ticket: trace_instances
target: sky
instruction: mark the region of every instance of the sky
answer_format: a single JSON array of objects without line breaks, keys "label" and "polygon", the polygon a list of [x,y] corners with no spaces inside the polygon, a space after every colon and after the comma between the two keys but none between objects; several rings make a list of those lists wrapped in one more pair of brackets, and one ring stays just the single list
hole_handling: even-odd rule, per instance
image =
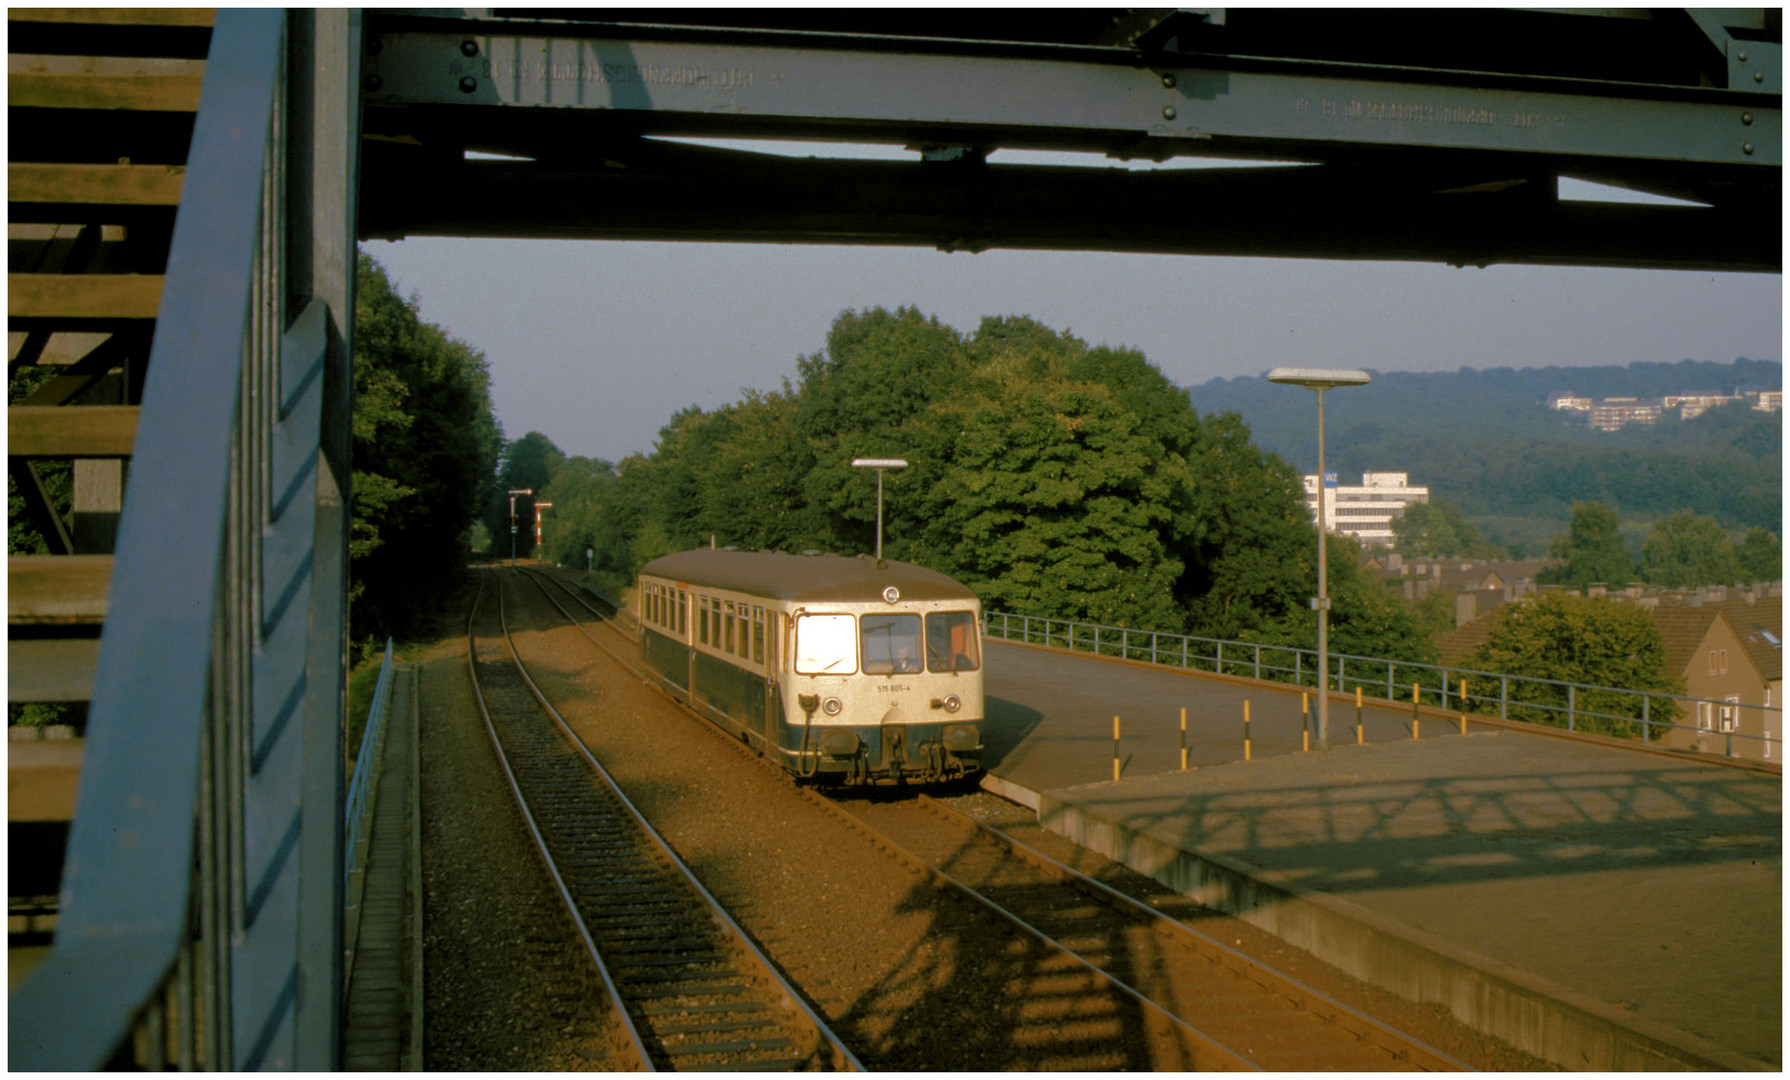
[{"label": "sky", "polygon": [[[1382,372],[1625,364],[1637,361],[1781,359],[1783,282],[1779,275],[1512,266],[1456,268],[1435,264],[1050,252],[945,253],[919,248],[423,238],[363,244],[428,320],[485,355],[491,372],[493,402],[507,439],[538,430],[568,454],[618,461],[633,452],[649,453],[671,414],[692,404],[709,410],[739,399],[742,389],[774,390],[796,377],[796,358],[822,350],[830,323],[843,311],[908,305],[968,333],[986,316],[1025,315],[1090,343],[1137,348],[1177,384],[1190,387],[1217,377],[1258,376],[1275,366],[1369,368]],[[1584,185],[1561,194],[1606,197]]]}]

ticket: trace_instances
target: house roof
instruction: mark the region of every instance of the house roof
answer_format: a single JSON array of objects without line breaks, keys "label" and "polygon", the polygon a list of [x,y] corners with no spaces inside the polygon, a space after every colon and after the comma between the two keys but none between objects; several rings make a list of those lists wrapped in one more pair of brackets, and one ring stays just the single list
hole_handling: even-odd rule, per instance
[{"label": "house roof", "polygon": [[1441,636],[1437,641],[1440,663],[1445,666],[1456,666],[1470,653],[1487,641],[1502,609],[1502,605],[1481,613],[1468,622]]},{"label": "house roof", "polygon": [[1696,659],[1695,655],[1714,620],[1724,618],[1756,668],[1767,681],[1782,679],[1782,597],[1762,597],[1752,604],[1740,598],[1723,601],[1707,601],[1701,604],[1662,603],[1651,611],[1664,640],[1668,665],[1674,672],[1681,672]]},{"label": "house roof", "polygon": [[1726,615],[1756,665],[1768,680],[1782,679],[1782,597],[1765,596],[1749,604],[1743,599],[1733,599],[1715,605]]},{"label": "house roof", "polygon": [[1685,673],[1696,658],[1711,626],[1722,614],[1716,605],[1695,606],[1662,603],[1648,610],[1662,637],[1668,671],[1675,676]]}]

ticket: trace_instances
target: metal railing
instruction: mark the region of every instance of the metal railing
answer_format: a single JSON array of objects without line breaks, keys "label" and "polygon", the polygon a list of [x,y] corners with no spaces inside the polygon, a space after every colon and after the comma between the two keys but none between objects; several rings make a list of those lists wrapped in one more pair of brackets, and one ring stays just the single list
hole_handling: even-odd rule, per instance
[{"label": "metal railing", "polygon": [[325,1070],[335,1068],[341,928],[341,731],[345,619],[347,343],[338,315],[352,309],[352,224],[319,221],[311,208],[334,172],[343,176],[340,129],[353,118],[314,76],[339,64],[352,94],[358,15],[233,8],[217,12],[172,238],[118,540],[53,950],[9,1001],[10,1068],[69,1072],[104,1067]]},{"label": "metal railing", "polygon": [[393,640],[388,638],[349,788],[344,817],[344,835],[346,839],[343,864],[343,881],[351,881],[354,874],[363,868],[368,830],[364,817],[374,773],[384,742],[393,669]]},{"label": "metal railing", "polygon": [[[1648,742],[1659,742],[1671,731],[1687,731],[1702,740],[1720,738],[1725,756],[1755,743],[1763,760],[1782,760],[1782,708],[1497,673],[1446,665],[1331,653],[1328,684],[1333,692],[1361,691],[1387,701],[1399,701]],[[1318,687],[1318,652],[1296,647],[1195,636],[989,611],[983,616],[989,636],[1160,665],[1313,687]],[[1698,723],[1678,723],[1681,706],[1699,716],[1728,717],[1721,731]],[[1760,734],[1749,733],[1739,719],[1747,713],[1761,718]]]}]

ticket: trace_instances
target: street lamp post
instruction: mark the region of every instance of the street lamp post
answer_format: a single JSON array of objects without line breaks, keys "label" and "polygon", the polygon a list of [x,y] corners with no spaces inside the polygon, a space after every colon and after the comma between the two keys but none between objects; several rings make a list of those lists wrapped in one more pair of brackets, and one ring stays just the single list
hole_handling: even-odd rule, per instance
[{"label": "street lamp post", "polygon": [[532,489],[511,489],[508,492],[509,500],[510,561],[512,569],[514,569],[516,556],[515,549],[516,526],[515,521],[515,504],[517,495],[533,495]]},{"label": "street lamp post", "polygon": [[909,465],[905,459],[859,458],[850,462],[853,467],[875,469],[877,474],[877,518],[876,541],[876,559],[880,563],[883,557],[882,535],[883,531],[883,472],[888,469],[905,469]]},{"label": "street lamp post", "polygon": [[1358,370],[1275,368],[1266,375],[1269,381],[1282,384],[1302,386],[1317,392],[1318,467],[1318,512],[1317,516],[1318,550],[1318,595],[1313,602],[1318,622],[1318,744],[1320,749],[1328,750],[1328,615],[1330,604],[1327,589],[1326,535],[1327,531],[1326,495],[1327,475],[1325,470],[1323,405],[1325,391],[1336,387],[1364,385],[1371,380],[1367,372]]}]

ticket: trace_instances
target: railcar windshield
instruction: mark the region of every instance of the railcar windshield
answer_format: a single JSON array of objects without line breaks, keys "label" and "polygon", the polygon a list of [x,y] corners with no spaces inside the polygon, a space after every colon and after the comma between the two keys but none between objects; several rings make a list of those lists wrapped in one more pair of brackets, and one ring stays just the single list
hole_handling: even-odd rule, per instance
[{"label": "railcar windshield", "polygon": [[922,666],[920,648],[921,618],[916,614],[864,615],[860,620],[864,674],[902,674],[919,672]]},{"label": "railcar windshield", "polygon": [[969,612],[937,612],[926,615],[926,646],[928,668],[934,672],[943,672],[975,670],[979,667],[979,653],[974,615]]},{"label": "railcar windshield", "polygon": [[857,670],[857,644],[853,616],[846,614],[801,615],[796,619],[795,668],[798,674],[851,674]]}]

